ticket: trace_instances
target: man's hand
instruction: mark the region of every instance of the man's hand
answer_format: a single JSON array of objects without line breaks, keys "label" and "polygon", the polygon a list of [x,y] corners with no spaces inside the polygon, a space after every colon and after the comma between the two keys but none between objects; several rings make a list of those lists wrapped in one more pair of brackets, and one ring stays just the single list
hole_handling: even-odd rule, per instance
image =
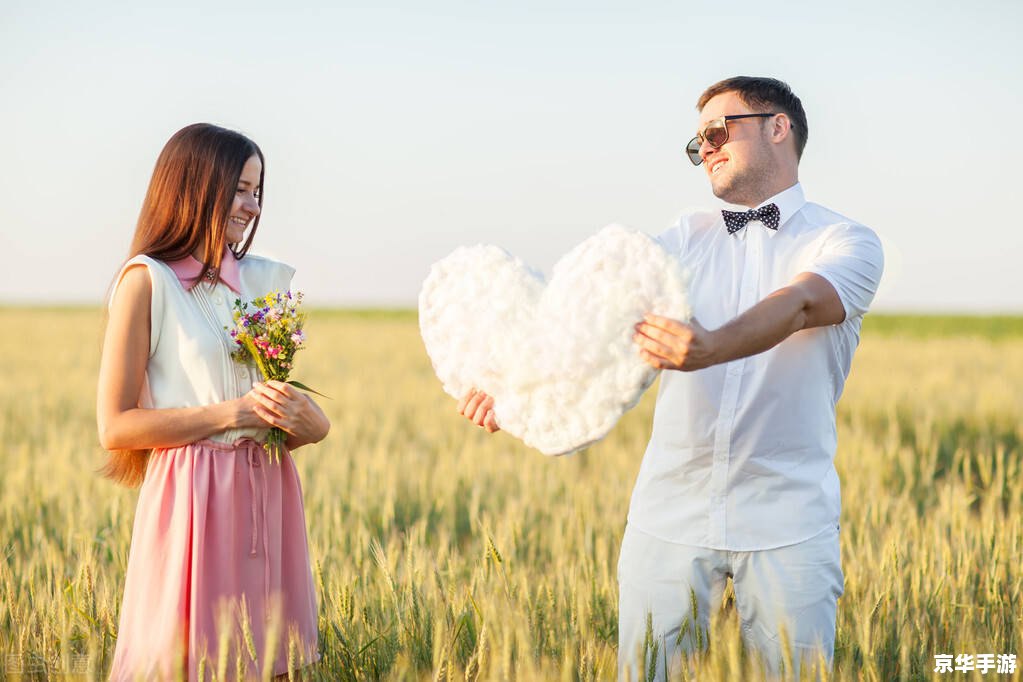
[{"label": "man's hand", "polygon": [[717,363],[715,358],[716,344],[713,337],[714,333],[705,329],[694,319],[688,323],[647,313],[643,321],[637,324],[634,340],[639,346],[642,359],[654,368],[690,371],[701,369]]},{"label": "man's hand", "polygon": [[474,388],[468,391],[458,404],[457,411],[478,426],[485,429],[489,433],[493,433],[499,430],[493,410],[494,398]]},{"label": "man's hand", "polygon": [[635,341],[640,347],[641,357],[654,368],[690,371],[754,355],[772,348],[792,334],[805,329],[840,324],[845,318],[845,310],[836,290],[830,282],[818,274],[806,272],[796,276],[790,284],[773,292],[740,315],[717,329],[709,332],[694,320],[686,323],[650,314],[644,315],[644,321],[636,325]]}]

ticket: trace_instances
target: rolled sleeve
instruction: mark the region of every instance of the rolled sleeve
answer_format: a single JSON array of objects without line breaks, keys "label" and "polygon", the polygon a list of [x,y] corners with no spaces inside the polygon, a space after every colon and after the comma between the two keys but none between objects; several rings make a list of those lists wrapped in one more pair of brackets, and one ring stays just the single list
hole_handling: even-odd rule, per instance
[{"label": "rolled sleeve", "polygon": [[867,312],[876,293],[883,272],[884,258],[880,240],[872,230],[864,226],[852,223],[837,225],[828,234],[820,251],[807,270],[824,278],[835,288],[845,310],[846,320],[863,315]]}]

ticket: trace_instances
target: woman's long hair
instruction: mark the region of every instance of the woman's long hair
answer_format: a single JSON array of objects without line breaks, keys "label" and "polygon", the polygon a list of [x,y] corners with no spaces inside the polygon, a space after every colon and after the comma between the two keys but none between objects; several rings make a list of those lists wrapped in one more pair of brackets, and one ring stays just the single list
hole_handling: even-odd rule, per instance
[{"label": "woman's long hair", "polygon": [[[262,189],[265,171],[265,159],[258,145],[240,133],[205,123],[197,123],[181,129],[170,138],[158,158],[142,207],[130,249],[129,258],[142,254],[164,261],[174,261],[198,252],[202,254],[203,274],[215,279],[219,275],[233,199],[244,163],[255,154],[262,164],[259,183]],[[99,473],[117,482],[134,487],[143,481],[151,450],[120,450],[112,452]],[[249,249],[259,223],[256,215],[245,243],[230,248],[236,260],[242,258]],[[258,201],[262,207],[261,192]]]}]

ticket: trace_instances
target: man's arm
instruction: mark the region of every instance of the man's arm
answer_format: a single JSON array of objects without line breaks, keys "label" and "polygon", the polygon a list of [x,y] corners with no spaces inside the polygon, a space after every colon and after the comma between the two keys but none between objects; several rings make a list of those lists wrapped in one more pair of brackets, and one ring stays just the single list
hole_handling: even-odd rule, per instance
[{"label": "man's arm", "polygon": [[716,330],[706,330],[694,319],[688,323],[649,314],[636,327],[635,341],[639,344],[641,357],[654,368],[692,371],[760,353],[773,347],[795,332],[804,329],[842,323],[845,318],[845,309],[834,287],[822,276],[807,272],[799,275],[787,286],[774,292],[748,310]]}]

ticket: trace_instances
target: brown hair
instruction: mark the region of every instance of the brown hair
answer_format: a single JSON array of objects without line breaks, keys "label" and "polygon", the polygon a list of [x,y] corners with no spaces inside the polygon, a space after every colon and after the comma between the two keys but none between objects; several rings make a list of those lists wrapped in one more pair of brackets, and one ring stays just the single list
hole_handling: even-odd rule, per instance
[{"label": "brown hair", "polygon": [[[262,193],[266,161],[258,145],[240,133],[206,123],[196,123],[181,129],[171,137],[158,157],[142,207],[130,249],[129,258],[142,254],[164,261],[177,260],[201,251],[204,274],[215,278],[219,273],[233,199],[244,163],[255,154],[261,161],[259,206],[263,204]],[[112,452],[99,473],[117,482],[134,487],[143,481],[151,450],[120,450]],[[235,258],[240,259],[248,252],[259,222],[256,215],[245,243],[231,250]]]},{"label": "brown hair", "polygon": [[792,123],[792,132],[796,146],[797,158],[801,158],[807,140],[808,130],[806,115],[801,102],[786,83],[773,78],[761,77],[738,76],[723,80],[707,88],[700,97],[696,108],[700,112],[711,98],[727,92],[735,92],[741,101],[757,113],[766,113],[770,111],[779,111],[786,114]]}]

